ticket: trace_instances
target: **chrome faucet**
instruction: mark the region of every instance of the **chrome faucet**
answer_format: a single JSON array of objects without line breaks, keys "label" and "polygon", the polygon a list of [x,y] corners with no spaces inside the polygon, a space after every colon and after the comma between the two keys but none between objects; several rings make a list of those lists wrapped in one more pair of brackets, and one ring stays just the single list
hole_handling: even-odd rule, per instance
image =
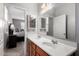
[{"label": "chrome faucet", "polygon": [[54,44],[55,44],[59,43],[55,40],[50,41]]},{"label": "chrome faucet", "polygon": [[38,34],[38,38],[41,38],[40,34],[39,36]]}]

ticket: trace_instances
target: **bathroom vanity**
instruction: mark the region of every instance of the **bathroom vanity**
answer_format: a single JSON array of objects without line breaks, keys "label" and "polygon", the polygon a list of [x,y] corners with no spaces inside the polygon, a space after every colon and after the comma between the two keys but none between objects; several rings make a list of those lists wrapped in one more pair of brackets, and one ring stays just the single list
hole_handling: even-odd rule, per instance
[{"label": "bathroom vanity", "polygon": [[29,39],[27,39],[27,48],[28,56],[48,56],[48,54],[38,46]]},{"label": "bathroom vanity", "polygon": [[[27,43],[27,52],[28,56],[69,56],[73,54],[77,49],[77,47],[75,46],[70,46],[73,44],[77,44],[73,42],[69,42],[71,43],[71,45],[67,44],[65,44],[59,41],[61,39],[57,39],[55,38],[51,39],[51,37],[47,38],[49,37],[43,36],[38,36],[37,34],[34,33],[28,34]],[[55,41],[56,39],[57,43],[55,44],[50,41],[53,40]]]},{"label": "bathroom vanity", "polygon": [[[27,36],[28,34],[27,39],[27,49],[26,47],[27,51],[26,53],[29,55],[27,56],[70,56],[74,54],[76,52],[77,48],[77,43],[75,37],[75,36],[74,32],[76,31],[73,31],[69,28],[70,24],[69,26],[67,18],[69,16],[65,14],[66,13],[54,16],[52,16],[47,12],[43,13],[45,14],[39,14],[39,15],[36,19],[37,21],[35,22],[32,18],[31,20],[29,16],[27,21],[32,20],[32,21],[27,23],[27,25],[33,25],[33,24],[36,26],[27,26],[27,31],[28,29],[27,33],[28,31]],[[49,11],[50,13],[52,12],[50,11]],[[72,32],[74,33],[72,34],[71,34]],[[75,28],[74,25],[73,27]],[[31,29],[33,28],[34,30]],[[48,15],[50,16],[47,16]]]}]

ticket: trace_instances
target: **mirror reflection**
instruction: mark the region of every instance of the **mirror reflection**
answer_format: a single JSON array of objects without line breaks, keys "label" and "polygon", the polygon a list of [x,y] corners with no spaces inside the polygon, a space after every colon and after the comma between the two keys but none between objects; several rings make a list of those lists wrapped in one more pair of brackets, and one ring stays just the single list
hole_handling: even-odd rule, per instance
[{"label": "mirror reflection", "polygon": [[[66,39],[66,15],[59,15],[61,16],[53,17],[47,17],[39,19],[42,21],[40,21],[41,25],[39,30],[41,31],[39,32],[46,32],[46,35],[53,36],[57,38],[64,39]],[[60,28],[59,29],[59,27],[60,27]]]},{"label": "mirror reflection", "polygon": [[[6,22],[5,34],[3,35],[5,36],[4,41],[4,47],[5,45],[4,50],[4,55],[7,56],[23,56],[24,54],[24,43],[25,39],[24,41],[25,33],[25,27],[24,29],[25,25],[25,21],[24,14],[25,14],[23,9],[19,8],[15,6],[13,5],[15,4],[5,4],[6,6],[5,5],[7,13]],[[6,13],[5,12],[5,14],[6,14]]]},{"label": "mirror reflection", "polygon": [[36,17],[32,16],[33,15],[28,15],[27,18],[27,30],[30,31],[36,31]]},{"label": "mirror reflection", "polygon": [[[67,6],[65,5],[67,4],[51,4],[53,3],[49,4],[45,4],[47,8],[46,10],[44,6],[42,7],[40,7],[44,4],[40,4],[38,5],[40,10],[39,9],[39,13],[38,18],[39,16],[38,23],[38,33],[41,34],[48,36],[49,36],[60,39],[64,40],[75,41],[76,41],[75,38],[75,24],[74,17],[72,18],[74,19],[70,20],[72,16],[73,15],[74,15],[74,11],[73,9],[72,12],[73,13],[71,16],[68,12],[66,12],[70,10],[68,8],[67,11],[66,10],[61,9],[66,7],[59,8],[63,5]],[[50,5],[53,5],[51,6],[50,7],[49,9],[49,6]],[[73,34],[70,34],[71,33]]]}]

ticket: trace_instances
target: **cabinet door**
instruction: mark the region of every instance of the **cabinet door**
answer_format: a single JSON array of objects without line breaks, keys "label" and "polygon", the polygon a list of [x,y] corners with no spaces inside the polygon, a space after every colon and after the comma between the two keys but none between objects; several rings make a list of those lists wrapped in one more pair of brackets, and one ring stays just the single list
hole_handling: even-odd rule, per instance
[{"label": "cabinet door", "polygon": [[35,56],[35,49],[32,48],[31,51],[31,56]]},{"label": "cabinet door", "polygon": [[32,42],[31,41],[31,46],[34,50],[36,47],[36,45]]},{"label": "cabinet door", "polygon": [[27,42],[27,50],[28,56],[48,56],[48,54],[39,47],[32,42],[32,41],[28,39]]},{"label": "cabinet door", "polygon": [[40,56],[37,52],[36,55],[36,56]]},{"label": "cabinet door", "polygon": [[27,39],[27,52],[26,52],[29,57],[30,55],[30,41],[31,40]]},{"label": "cabinet door", "polygon": [[35,45],[31,40],[30,43],[30,50],[31,54],[30,52],[31,56],[35,56]]},{"label": "cabinet door", "polygon": [[36,50],[36,52],[41,56],[48,56],[48,54],[39,47],[37,45]]}]

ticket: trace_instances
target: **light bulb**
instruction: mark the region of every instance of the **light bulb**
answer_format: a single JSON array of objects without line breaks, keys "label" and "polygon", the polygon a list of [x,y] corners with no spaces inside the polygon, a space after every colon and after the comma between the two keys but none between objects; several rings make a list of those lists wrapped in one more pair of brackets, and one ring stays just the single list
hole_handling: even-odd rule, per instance
[{"label": "light bulb", "polygon": [[45,3],[43,3],[41,7],[42,8],[46,7],[45,6]]}]

